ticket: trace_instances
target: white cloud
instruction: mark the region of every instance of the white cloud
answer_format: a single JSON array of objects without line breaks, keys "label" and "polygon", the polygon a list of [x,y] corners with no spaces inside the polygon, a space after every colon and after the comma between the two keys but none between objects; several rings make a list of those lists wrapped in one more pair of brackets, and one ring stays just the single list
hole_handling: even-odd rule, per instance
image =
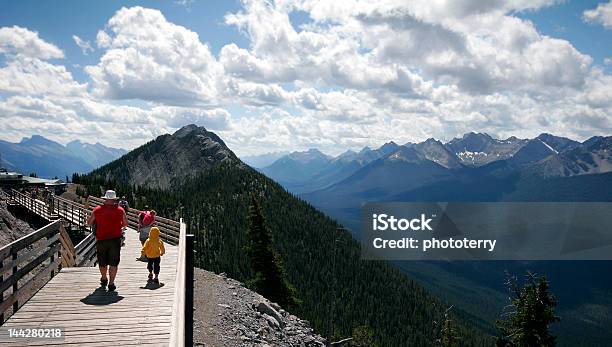
[{"label": "white cloud", "polygon": [[219,130],[224,130],[228,128],[230,120],[230,114],[225,110],[220,108],[212,109],[186,108],[180,107],[159,106],[152,109],[151,112],[152,116],[159,119],[163,119],[169,127],[175,128],[179,128],[187,124],[193,123],[197,125],[205,126],[207,129],[216,131]]},{"label": "white cloud", "polygon": [[5,54],[18,54],[32,58],[46,59],[59,58],[63,58],[64,56],[63,52],[57,47],[39,38],[38,33],[18,26],[11,27],[0,27],[0,53]]},{"label": "white cloud", "polygon": [[[581,110],[599,105],[606,96],[604,75],[596,76],[591,57],[580,52],[567,41],[541,35],[532,22],[513,16],[516,11],[529,11],[552,5],[556,1],[464,2],[442,1],[312,1],[307,0],[270,2],[253,0],[244,2],[243,10],[226,16],[226,23],[237,27],[251,42],[247,49],[230,43],[221,49],[219,60],[228,74],[240,80],[267,83],[293,84],[298,90],[290,92],[292,103],[304,116],[331,122],[329,129],[340,127],[349,122],[366,126],[370,137],[392,139],[393,130],[400,124],[421,129],[408,132],[405,128],[401,137],[408,133],[417,140],[432,136],[447,139],[467,131],[478,130],[507,135],[531,136],[543,131],[555,132],[569,136],[581,136],[585,133],[573,132],[567,117],[555,116],[572,112],[575,118],[588,113]],[[297,29],[291,24],[289,13],[294,10],[305,11],[309,19]],[[606,129],[611,130],[610,122],[600,122]]]},{"label": "white cloud", "polygon": [[0,92],[18,93],[31,96],[36,95],[58,95],[71,96],[82,94],[86,92],[86,85],[74,81],[70,72],[62,65],[55,65],[39,59],[27,57],[20,54],[13,60],[7,61],[5,66],[0,67]]},{"label": "white cloud", "polygon": [[183,27],[168,22],[160,11],[138,7],[120,9],[109,21],[105,30],[97,34],[97,46],[106,50],[98,64],[85,69],[91,77],[93,84],[93,92],[97,95],[113,99],[138,99],[165,102],[171,104],[192,104],[196,103],[207,104],[215,103],[218,96],[218,84],[223,73],[222,69],[206,45],[200,42],[198,34]]},{"label": "white cloud", "polygon": [[174,3],[178,5],[182,6],[189,11],[191,10],[191,7],[195,1],[196,0],[175,0]]},{"label": "white cloud", "polygon": [[[209,110],[167,106],[158,106],[147,108],[113,104],[87,97],[67,97],[44,96],[35,97],[15,95],[0,101],[0,113],[3,117],[0,127],[4,139],[16,140],[28,134],[39,133],[45,135],[51,133],[55,139],[67,142],[76,138],[83,139],[98,139],[108,145],[132,148],[150,140],[156,136],[173,131],[177,128],[189,123],[196,123],[214,131],[223,130],[229,128],[230,114],[222,109],[213,109]],[[51,131],[45,130],[45,126],[50,126]]]},{"label": "white cloud", "polygon": [[75,43],[81,50],[84,55],[88,55],[89,52],[93,52],[94,50],[89,41],[86,41],[82,39],[76,35],[73,35],[72,37]]},{"label": "white cloud", "polygon": [[[530,22],[506,15],[507,11],[527,10],[551,4],[551,1],[531,2],[492,3],[488,6],[480,6],[480,1],[461,7],[449,3],[442,6],[437,2],[408,3],[401,1],[349,1],[339,2],[297,1],[281,1],[274,3],[259,1],[247,1],[243,11],[226,16],[226,23],[237,27],[247,35],[251,42],[249,50],[230,44],[221,49],[220,60],[226,71],[235,76],[256,81],[291,82],[298,80],[324,83],[328,85],[362,90],[383,88],[421,97],[431,89],[431,84],[458,84],[466,91],[476,93],[489,93],[515,87],[518,83],[520,88],[534,92],[547,88],[577,87],[584,82],[591,60],[565,41],[552,39],[539,34]],[[314,21],[298,31],[290,23],[289,12],[295,9],[308,12]],[[570,76],[554,73],[569,68]]]},{"label": "white cloud", "polygon": [[[612,132],[612,78],[603,68],[592,64],[592,58],[576,49],[570,42],[541,34],[532,22],[514,16],[516,12],[537,10],[556,1],[451,1],[357,0],[335,1],[294,0],[245,0],[241,10],[225,16],[225,23],[241,31],[249,42],[245,47],[229,41],[215,57],[205,39],[189,29],[171,22],[159,11],[140,7],[124,8],[115,13],[94,40],[102,55],[98,62],[85,68],[89,79],[83,83],[76,82],[64,66],[43,61],[50,55],[24,53],[29,45],[0,44],[8,59],[0,69],[0,113],[10,118],[0,124],[0,131],[8,136],[27,135],[27,119],[35,130],[40,124],[62,123],[51,128],[58,136],[88,136],[104,131],[107,144],[133,146],[192,122],[218,132],[236,153],[245,154],[319,147],[332,154],[350,147],[377,146],[392,140],[402,143],[434,137],[446,140],[472,130],[500,135],[530,137],[544,131],[583,140],[595,133]],[[290,20],[291,11],[304,11],[305,22],[297,28]],[[50,45],[38,38],[40,46]]]},{"label": "white cloud", "polygon": [[583,14],[583,20],[590,23],[594,23],[603,25],[607,29],[612,29],[612,0],[606,3],[600,3],[596,8],[584,11]]}]

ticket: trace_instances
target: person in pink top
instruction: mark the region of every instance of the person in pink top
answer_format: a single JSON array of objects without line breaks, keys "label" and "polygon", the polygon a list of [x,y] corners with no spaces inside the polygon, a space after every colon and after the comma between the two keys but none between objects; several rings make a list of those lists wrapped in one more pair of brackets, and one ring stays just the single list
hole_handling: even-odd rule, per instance
[{"label": "person in pink top", "polygon": [[[145,206],[145,211],[141,211],[138,218],[139,222],[138,229],[139,234],[139,239],[143,245],[149,237],[151,227],[155,226],[155,221],[156,211],[154,210],[147,211]],[[147,261],[146,256],[142,256],[136,260]]]}]

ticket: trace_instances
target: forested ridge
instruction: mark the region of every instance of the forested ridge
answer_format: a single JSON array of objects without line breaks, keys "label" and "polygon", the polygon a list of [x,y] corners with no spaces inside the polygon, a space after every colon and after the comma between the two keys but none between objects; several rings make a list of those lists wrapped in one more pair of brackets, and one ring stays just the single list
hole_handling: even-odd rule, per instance
[{"label": "forested ridge", "polygon": [[[146,204],[157,210],[159,214],[173,218],[184,217],[188,224],[190,232],[196,235],[196,266],[215,272],[223,272],[245,283],[252,275],[245,249],[248,209],[252,193],[258,199],[273,237],[275,245],[283,258],[290,282],[294,285],[302,304],[294,310],[297,315],[310,321],[317,332],[327,337],[331,314],[334,337],[348,337],[356,327],[368,326],[373,332],[374,338],[380,346],[430,346],[435,343],[434,322],[442,320],[449,304],[439,301],[399,270],[385,261],[360,261],[360,246],[347,231],[342,230],[340,225],[298,198],[285,191],[281,186],[242,163],[220,163],[201,172],[196,176],[185,179],[172,190],[164,190],[138,187],[127,182],[125,176],[111,177],[107,174],[125,166],[129,155],[107,165],[85,176],[74,176],[75,183],[85,184],[88,193],[97,195],[102,189],[115,189],[121,194],[128,195],[132,206],[141,208]],[[454,313],[462,345],[469,346],[491,345],[493,340],[489,335],[473,328],[469,318],[458,309]],[[156,145],[154,141],[144,147]]]}]

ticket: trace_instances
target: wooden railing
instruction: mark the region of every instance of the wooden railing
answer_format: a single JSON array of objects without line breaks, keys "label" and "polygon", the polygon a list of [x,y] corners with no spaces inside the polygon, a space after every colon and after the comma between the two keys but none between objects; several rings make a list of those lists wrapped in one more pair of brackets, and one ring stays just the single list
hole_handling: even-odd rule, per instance
[{"label": "wooden railing", "polygon": [[96,239],[94,233],[89,233],[80,243],[75,246],[75,260],[76,266],[93,266],[97,263],[96,246]]},{"label": "wooden railing", "polygon": [[27,208],[31,211],[39,216],[44,218],[50,220],[56,219],[56,216],[52,216],[48,208],[46,203],[38,199],[36,199],[30,196],[13,189],[10,192],[10,198],[14,201]]},{"label": "wooden railing", "polygon": [[[95,207],[103,204],[104,200],[100,198],[91,196],[88,197],[88,203],[85,205],[56,196],[44,201],[37,199],[13,189],[10,191],[11,199],[38,215],[48,220],[53,220],[61,217],[69,222],[82,228],[87,228],[86,223],[87,219]],[[176,221],[159,216],[155,217],[155,224],[160,230],[160,237],[165,241],[173,245],[179,244],[180,223]],[[138,215],[140,211],[130,207],[127,212],[128,222],[129,227],[137,230],[138,224]]]},{"label": "wooden railing", "polygon": [[60,216],[65,219],[76,225],[82,227],[86,227],[86,222],[91,212],[82,205],[73,201],[68,200],[57,196],[54,196],[49,202],[49,210],[52,211],[52,214]]},{"label": "wooden railing", "polygon": [[180,221],[180,232],[178,245],[179,249],[177,263],[175,282],[175,287],[170,346],[193,346],[193,289],[194,267],[194,235],[188,234],[186,225],[182,218]]},{"label": "wooden railing", "polygon": [[[160,230],[160,236],[163,240],[168,242],[173,245],[179,244],[180,226],[179,222],[162,217],[156,215],[155,219],[156,223],[155,224]],[[138,218],[139,210],[132,208],[128,208],[127,214],[129,227],[135,229],[138,227]],[[97,197],[89,196],[88,200],[90,208],[103,204],[104,200]]]},{"label": "wooden railing", "polygon": [[[57,220],[5,246],[0,249],[0,300],[0,323],[4,322],[5,312],[12,307],[13,314],[20,308],[20,301],[28,301],[30,292],[35,290],[36,285],[45,280],[44,283],[51,279],[61,267],[75,266],[75,258],[72,243],[64,229],[61,221]],[[3,294],[12,287],[12,292],[7,297]],[[23,279],[28,281],[23,283]]]}]

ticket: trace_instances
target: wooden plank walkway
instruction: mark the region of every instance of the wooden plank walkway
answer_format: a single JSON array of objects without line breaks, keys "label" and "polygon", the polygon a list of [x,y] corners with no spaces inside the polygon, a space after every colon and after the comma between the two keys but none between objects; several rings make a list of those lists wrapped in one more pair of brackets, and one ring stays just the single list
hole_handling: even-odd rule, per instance
[{"label": "wooden plank walkway", "polygon": [[147,285],[147,274],[146,263],[134,260],[140,255],[141,245],[135,230],[127,228],[125,245],[122,249],[118,274],[115,282],[117,286],[116,293],[109,293],[99,287],[100,274],[97,267],[82,267],[64,268],[33,297],[1,326],[3,331],[9,328],[63,328],[64,339],[17,339],[11,342],[1,341],[1,346],[129,346],[136,345],[159,346],[168,346],[170,342],[178,253],[178,247],[165,243],[167,253],[161,259],[160,287]]}]

